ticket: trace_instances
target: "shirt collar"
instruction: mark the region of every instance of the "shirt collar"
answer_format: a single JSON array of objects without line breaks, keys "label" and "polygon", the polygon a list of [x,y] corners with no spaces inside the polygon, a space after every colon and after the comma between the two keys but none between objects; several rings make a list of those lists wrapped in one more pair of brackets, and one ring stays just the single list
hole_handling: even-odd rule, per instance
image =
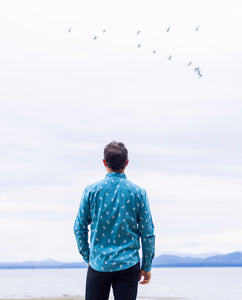
[{"label": "shirt collar", "polygon": [[114,177],[127,178],[125,174],[120,172],[110,172],[112,173],[107,173],[105,177],[105,178],[110,177]]}]

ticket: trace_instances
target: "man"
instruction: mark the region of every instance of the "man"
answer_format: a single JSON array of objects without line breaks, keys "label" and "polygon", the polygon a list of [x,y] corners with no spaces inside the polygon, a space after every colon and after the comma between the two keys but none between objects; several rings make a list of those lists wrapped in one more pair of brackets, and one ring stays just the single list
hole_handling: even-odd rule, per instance
[{"label": "man", "polygon": [[[78,249],[83,258],[89,265],[87,273],[86,286],[86,300],[108,300],[111,286],[113,290],[115,300],[136,300],[137,294],[138,282],[145,284],[149,283],[151,276],[151,268],[155,245],[154,228],[148,200],[145,190],[137,185],[128,180],[124,172],[125,168],[128,164],[128,152],[123,143],[113,141],[106,146],[104,150],[104,157],[103,162],[107,172],[105,179],[99,181],[86,187],[83,193],[79,209],[74,226],[74,231],[77,243]],[[140,237],[142,246],[142,264],[140,270],[140,260],[139,256],[140,242]],[[91,224],[91,229],[90,248],[88,241],[88,225]]]}]

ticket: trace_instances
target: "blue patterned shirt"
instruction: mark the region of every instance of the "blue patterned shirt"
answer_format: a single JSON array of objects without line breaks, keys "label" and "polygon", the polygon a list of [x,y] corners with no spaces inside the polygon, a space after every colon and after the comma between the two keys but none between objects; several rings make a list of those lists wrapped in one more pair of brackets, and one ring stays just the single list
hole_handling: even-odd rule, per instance
[{"label": "blue patterned shirt", "polygon": [[[142,188],[128,180],[124,173],[114,172],[107,173],[105,179],[99,181],[86,187],[83,193],[80,205],[74,225],[74,232],[76,239],[79,252],[87,263],[95,270],[106,272],[117,271],[131,267],[138,263],[140,260],[139,256],[140,238],[142,246],[142,263],[141,268],[146,271],[150,271],[154,254],[155,242],[154,227],[146,191]],[[90,247],[88,241],[88,225],[91,225]]]}]

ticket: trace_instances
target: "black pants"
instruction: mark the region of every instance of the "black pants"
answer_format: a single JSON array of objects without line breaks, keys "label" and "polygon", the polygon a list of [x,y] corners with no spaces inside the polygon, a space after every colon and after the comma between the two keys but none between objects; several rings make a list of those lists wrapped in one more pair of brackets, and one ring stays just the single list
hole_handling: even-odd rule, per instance
[{"label": "black pants", "polygon": [[111,286],[112,286],[114,297],[115,300],[136,300],[138,286],[138,282],[140,271],[140,263],[137,263],[136,265],[130,268],[124,270],[112,272],[100,272],[95,270],[89,266],[88,268],[86,282],[86,293],[85,300],[108,300]]}]

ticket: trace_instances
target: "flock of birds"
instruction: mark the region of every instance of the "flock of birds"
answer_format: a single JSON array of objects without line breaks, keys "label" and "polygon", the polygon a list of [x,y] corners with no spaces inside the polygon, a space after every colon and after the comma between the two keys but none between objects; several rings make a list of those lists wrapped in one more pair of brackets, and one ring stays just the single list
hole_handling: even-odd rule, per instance
[{"label": "flock of birds", "polygon": [[[198,77],[200,78],[204,75],[201,72],[200,67],[194,67],[194,72],[197,73]],[[188,68],[189,67],[192,65],[192,61],[189,61],[187,64]],[[170,32],[171,26],[168,26],[168,28],[166,30],[167,33]],[[172,55],[170,54],[168,58],[169,61],[173,60],[172,59]],[[199,32],[199,27],[201,26],[197,26],[195,29],[195,31]],[[140,30],[137,30],[136,35],[138,36],[141,32]],[[93,40],[97,40],[98,38],[96,34],[93,38]],[[141,47],[141,43],[138,43],[137,47],[139,48]],[[68,33],[71,33],[71,26],[68,30]],[[103,35],[106,31],[106,29],[103,29],[102,31]],[[153,50],[153,54],[156,54],[156,50]]]}]

